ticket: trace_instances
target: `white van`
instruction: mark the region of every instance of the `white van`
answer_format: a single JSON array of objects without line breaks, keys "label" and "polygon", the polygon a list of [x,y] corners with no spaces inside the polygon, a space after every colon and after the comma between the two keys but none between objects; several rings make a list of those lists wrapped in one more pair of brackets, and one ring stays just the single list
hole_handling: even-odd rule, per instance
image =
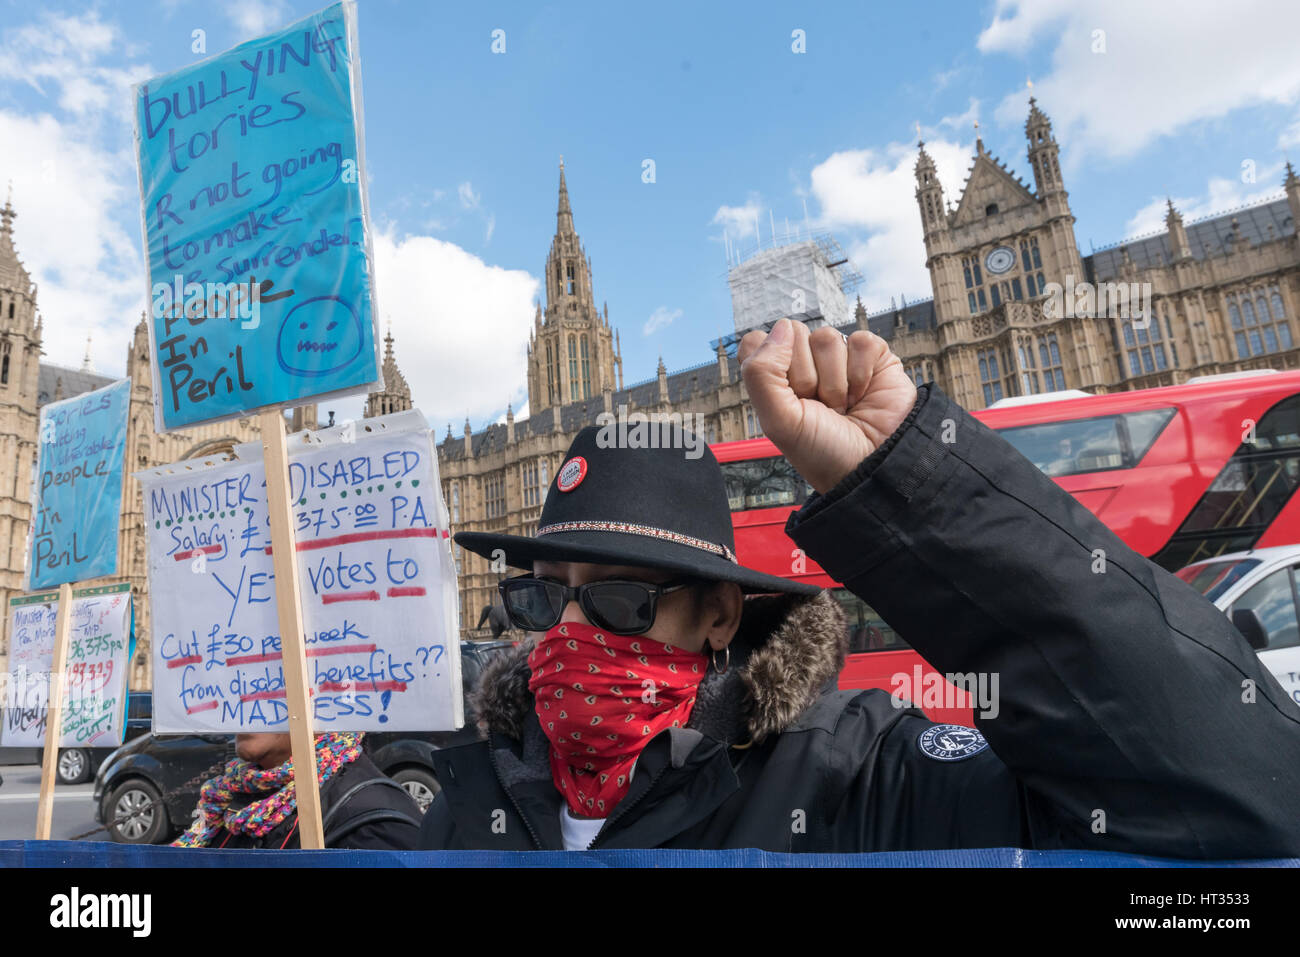
[{"label": "white van", "polygon": [[1300,613],[1300,544],[1231,553],[1189,565],[1176,573],[1225,612],[1256,650],[1262,663],[1300,706]]}]

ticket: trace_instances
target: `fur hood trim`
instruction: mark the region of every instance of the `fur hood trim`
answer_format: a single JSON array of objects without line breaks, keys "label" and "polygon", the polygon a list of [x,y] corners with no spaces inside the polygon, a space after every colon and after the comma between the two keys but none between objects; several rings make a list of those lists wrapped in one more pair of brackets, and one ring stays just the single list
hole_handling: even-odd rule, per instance
[{"label": "fur hood trim", "polygon": [[[741,624],[731,646],[730,666],[720,675],[711,665],[698,690],[696,704],[687,725],[728,744],[760,741],[789,727],[836,680],[847,656],[848,636],[839,602],[825,590],[814,596],[758,596],[746,598]],[[468,704],[482,734],[496,732],[522,741],[527,721],[535,721],[533,694],[528,689],[530,674],[527,658],[534,644],[529,640],[486,665]]]}]

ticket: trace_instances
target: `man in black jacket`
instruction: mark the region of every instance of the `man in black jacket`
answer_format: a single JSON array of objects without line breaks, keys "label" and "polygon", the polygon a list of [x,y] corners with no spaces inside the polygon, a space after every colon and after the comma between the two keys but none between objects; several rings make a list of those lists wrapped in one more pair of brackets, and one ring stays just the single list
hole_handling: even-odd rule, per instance
[{"label": "man in black jacket", "polygon": [[[1300,855],[1300,713],[1224,615],[1184,584],[1135,553],[1064,491],[932,385],[916,390],[883,340],[864,330],[851,336],[781,320],[768,335],[750,332],[740,346],[744,380],[765,432],[817,492],[788,522],[787,531],[803,552],[872,606],[941,673],[996,677],[1000,698],[970,729],[934,724],[884,691],[833,691],[844,648],[842,622],[827,596],[805,597],[734,564],[728,518],[712,479],[671,450],[610,449],[588,430],[580,434],[548,495],[535,540],[462,532],[456,541],[485,555],[504,547],[509,564],[532,569],[541,583],[507,585],[504,594],[515,624],[545,637],[485,671],[477,701],[487,740],[435,756],[442,791],[425,815],[421,848],[752,847],[784,851],[859,851],[1006,846],[1078,848],[1214,859]],[[604,651],[621,676],[649,673],[650,704],[632,677],[613,706],[600,678]],[[713,654],[704,677],[680,682],[681,662],[695,669],[707,649]],[[610,636],[642,625],[638,657]],[[612,588],[596,587],[611,576],[627,581],[621,613]],[[741,600],[740,591],[787,591],[786,597]],[[644,740],[627,743],[623,727],[642,728]],[[613,725],[610,744],[591,738]]]}]

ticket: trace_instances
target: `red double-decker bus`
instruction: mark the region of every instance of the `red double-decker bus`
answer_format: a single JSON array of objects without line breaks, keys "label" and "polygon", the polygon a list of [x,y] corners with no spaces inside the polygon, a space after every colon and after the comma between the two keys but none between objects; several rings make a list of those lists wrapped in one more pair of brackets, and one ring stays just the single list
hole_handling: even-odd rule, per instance
[{"label": "red double-decker bus", "polygon": [[[1300,542],[1300,403],[1300,372],[1262,371],[1196,378],[1183,385],[1106,394],[1057,393],[1006,400],[974,414],[1093,512],[1133,548],[1172,571],[1223,553]],[[850,629],[850,656],[840,678],[840,687],[897,689],[904,675],[913,689],[917,667],[927,676],[934,671],[867,605],[801,555],[783,530],[789,514],[812,492],[767,438],[712,445],[726,478],[740,560],[750,568],[827,587],[841,603]],[[932,720],[972,725],[972,711],[954,691],[957,707],[926,707]]]}]

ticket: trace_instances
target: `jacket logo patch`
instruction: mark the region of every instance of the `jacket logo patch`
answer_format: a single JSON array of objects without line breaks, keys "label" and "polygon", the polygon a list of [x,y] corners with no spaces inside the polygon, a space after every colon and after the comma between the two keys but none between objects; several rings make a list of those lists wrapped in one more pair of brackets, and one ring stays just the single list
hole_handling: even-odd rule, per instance
[{"label": "jacket logo patch", "polygon": [[978,730],[955,724],[943,724],[930,726],[917,737],[918,749],[929,758],[939,761],[959,761],[973,756],[988,748],[988,742]]}]

